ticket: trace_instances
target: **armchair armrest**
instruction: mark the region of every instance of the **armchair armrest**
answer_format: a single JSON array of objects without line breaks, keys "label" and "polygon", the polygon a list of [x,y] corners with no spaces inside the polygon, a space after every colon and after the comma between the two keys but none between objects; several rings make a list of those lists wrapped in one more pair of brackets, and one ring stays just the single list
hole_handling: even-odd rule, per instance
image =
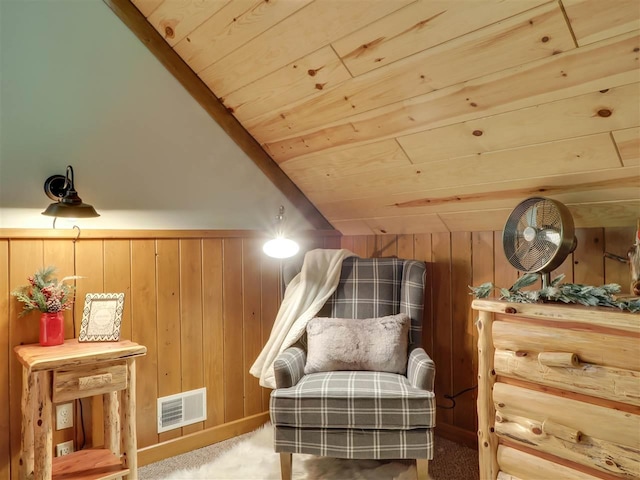
[{"label": "armchair armrest", "polygon": [[412,386],[424,390],[433,391],[434,387],[435,373],[435,365],[433,361],[424,350],[423,348],[415,348],[410,352],[407,369],[407,378]]},{"label": "armchair armrest", "polygon": [[306,352],[303,348],[296,346],[292,346],[281,353],[276,359],[274,363],[274,375],[276,384],[276,388],[287,388],[297,384],[304,374],[304,369],[306,362]]}]

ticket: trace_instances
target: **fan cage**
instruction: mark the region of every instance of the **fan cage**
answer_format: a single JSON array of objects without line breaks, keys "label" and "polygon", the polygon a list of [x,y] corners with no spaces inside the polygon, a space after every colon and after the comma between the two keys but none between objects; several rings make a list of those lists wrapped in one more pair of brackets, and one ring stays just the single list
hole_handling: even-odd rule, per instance
[{"label": "fan cage", "polygon": [[566,257],[572,250],[574,243],[574,229],[572,217],[566,206],[549,198],[534,197],[525,200],[515,207],[505,225],[503,233],[503,247],[505,255],[510,264],[519,270],[525,272],[549,272],[560,266]]}]

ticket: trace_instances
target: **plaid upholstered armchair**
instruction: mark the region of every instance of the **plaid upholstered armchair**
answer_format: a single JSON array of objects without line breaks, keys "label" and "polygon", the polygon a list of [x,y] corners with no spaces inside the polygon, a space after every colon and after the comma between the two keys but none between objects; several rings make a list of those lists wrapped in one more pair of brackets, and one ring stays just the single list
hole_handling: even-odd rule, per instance
[{"label": "plaid upholstered armchair", "polygon": [[[283,480],[291,478],[292,453],[303,453],[321,456],[356,459],[417,459],[418,479],[428,479],[428,460],[433,459],[433,431],[435,424],[434,363],[420,346],[421,339],[425,277],[424,262],[391,258],[379,259],[364,259],[352,257],[343,261],[339,285],[318,316],[307,325],[307,339],[281,353],[274,364],[276,387],[271,396],[270,413],[275,432],[275,450],[280,453]],[[378,369],[375,362],[351,369],[335,359],[335,351],[324,366],[338,365],[333,369],[322,368],[322,352],[316,351],[324,346],[347,350],[368,350],[374,342],[384,349],[393,344],[402,357],[400,370],[390,362]],[[315,339],[335,327],[338,334],[327,343]],[[355,338],[372,328],[371,342],[365,337]],[[316,364],[309,369],[311,356],[320,361],[319,372]],[[406,324],[405,329],[393,330],[398,322]],[[404,337],[406,344],[396,348]],[[387,330],[392,331],[386,339]]]}]

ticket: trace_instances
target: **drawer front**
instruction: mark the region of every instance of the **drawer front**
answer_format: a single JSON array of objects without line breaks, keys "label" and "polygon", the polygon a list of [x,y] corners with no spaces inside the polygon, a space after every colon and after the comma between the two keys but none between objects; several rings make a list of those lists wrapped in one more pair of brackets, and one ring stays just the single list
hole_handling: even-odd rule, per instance
[{"label": "drawer front", "polygon": [[621,411],[550,394],[498,382],[494,386],[493,398],[496,411],[495,431],[500,438],[512,440],[525,446],[604,472],[623,478],[640,478],[640,415]]},{"label": "drawer front", "polygon": [[53,402],[58,403],[69,400],[102,394],[127,388],[127,370],[125,360],[113,363],[96,364],[68,369],[62,369],[54,371],[53,382]]},{"label": "drawer front", "polygon": [[497,458],[500,471],[503,475],[498,474],[498,479],[536,480],[543,479],[584,480],[598,480],[598,478],[589,474],[574,469],[568,466],[559,464],[504,445],[499,445],[497,452]]},{"label": "drawer front", "polygon": [[496,373],[501,376],[520,379],[565,390],[638,406],[640,406],[640,342],[637,338],[592,332],[578,331],[524,323],[498,321],[493,324],[493,339],[495,348],[494,365]]},{"label": "drawer front", "polygon": [[494,356],[494,367],[497,374],[501,376],[519,379],[574,392],[633,405],[640,407],[640,372],[613,367],[609,367],[577,361],[575,365],[562,365],[559,360],[556,364],[545,364],[545,357],[538,352],[517,351],[496,349]]},{"label": "drawer front", "polygon": [[493,325],[493,341],[496,349],[537,354],[541,352],[566,353],[575,354],[580,362],[640,372],[640,338],[623,332],[619,335],[558,328],[519,322],[497,321]]}]

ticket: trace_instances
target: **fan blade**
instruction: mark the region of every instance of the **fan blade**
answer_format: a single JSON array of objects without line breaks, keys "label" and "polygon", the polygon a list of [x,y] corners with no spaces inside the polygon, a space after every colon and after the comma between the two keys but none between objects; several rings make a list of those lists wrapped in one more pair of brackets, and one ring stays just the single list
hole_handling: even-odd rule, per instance
[{"label": "fan blade", "polygon": [[556,246],[556,247],[560,246],[561,242],[561,236],[560,232],[554,229],[548,228],[540,232],[541,239],[550,242]]},{"label": "fan blade", "polygon": [[[534,244],[533,242],[528,242],[525,240],[524,242],[520,243],[513,253],[508,259],[511,263],[511,261],[514,257],[518,258],[519,262],[522,258],[525,258],[529,251],[533,248]],[[522,251],[526,249],[527,249],[527,253],[522,253]]]},{"label": "fan blade", "polygon": [[537,204],[534,204],[526,213],[525,215],[529,226],[536,227],[537,213]]}]

